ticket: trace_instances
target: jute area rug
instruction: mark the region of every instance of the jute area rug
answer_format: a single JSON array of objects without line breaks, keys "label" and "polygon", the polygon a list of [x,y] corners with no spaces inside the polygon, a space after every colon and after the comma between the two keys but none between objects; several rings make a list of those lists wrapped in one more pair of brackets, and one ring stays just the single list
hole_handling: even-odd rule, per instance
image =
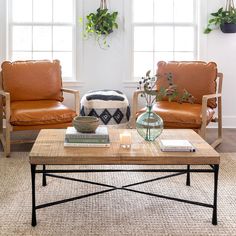
[{"label": "jute area rug", "polygon": [[[28,160],[28,153],[13,153],[11,159],[0,157],[0,235],[99,235],[236,235],[236,153],[223,153],[221,157],[218,200],[218,225],[214,227],[211,223],[212,209],[158,198],[130,192],[119,190],[59,205],[37,210],[37,218],[38,224],[35,228],[31,227],[31,190],[30,167]],[[177,197],[200,201],[207,203],[212,203],[213,197],[213,174],[193,173],[191,177],[191,187],[185,186],[185,175],[133,187],[135,189]],[[37,175],[36,183],[37,187],[36,203],[40,204],[102,190],[104,187],[58,179],[48,177],[48,184],[45,188],[41,186],[41,176]],[[119,186],[153,178],[160,175],[155,173],[123,173],[81,173],[76,175],[83,179]],[[69,175],[74,177],[75,173]]]}]

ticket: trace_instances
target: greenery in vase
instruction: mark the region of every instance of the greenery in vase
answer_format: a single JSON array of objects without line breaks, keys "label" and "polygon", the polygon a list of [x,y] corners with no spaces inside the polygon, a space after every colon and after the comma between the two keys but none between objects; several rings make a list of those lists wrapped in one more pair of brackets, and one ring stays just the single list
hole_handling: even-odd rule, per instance
[{"label": "greenery in vase", "polygon": [[[109,45],[107,42],[107,36],[111,33],[112,33],[114,29],[118,29],[117,19],[118,13],[119,12],[109,12],[106,8],[104,9],[98,8],[96,12],[94,13],[90,13],[90,14],[86,16],[87,21],[86,23],[84,35],[86,39],[89,35],[95,35],[96,39],[100,46],[101,47],[109,47]],[[102,40],[102,46],[101,44],[100,40],[101,42]]]},{"label": "greenery in vase", "polygon": [[162,100],[165,97],[167,97],[169,101],[176,100],[180,103],[186,102],[193,103],[195,99],[194,96],[185,89],[184,88],[183,93],[180,94],[177,89],[177,84],[176,86],[173,82],[173,77],[172,73],[166,73],[165,76],[167,80],[168,84],[167,88],[162,87],[158,90],[155,89],[157,81],[157,80],[161,78],[161,76],[160,75],[156,75],[151,77],[150,74],[151,70],[147,71],[145,77],[142,77],[140,81],[139,82],[137,89],[142,91],[141,96],[142,97],[144,97],[146,101],[147,107],[151,107],[154,102]]},{"label": "greenery in vase", "polygon": [[224,10],[222,6],[217,12],[211,13],[212,18],[210,20],[209,18],[208,24],[204,32],[206,34],[210,33],[212,30],[217,29],[220,25],[229,23],[234,24],[236,24],[236,8],[235,8],[233,3],[226,2],[228,3],[227,8]]}]

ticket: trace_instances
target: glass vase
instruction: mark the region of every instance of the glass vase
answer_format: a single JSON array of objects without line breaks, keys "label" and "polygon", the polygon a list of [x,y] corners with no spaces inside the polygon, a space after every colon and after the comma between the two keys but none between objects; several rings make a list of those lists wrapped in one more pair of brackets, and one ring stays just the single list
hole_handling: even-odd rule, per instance
[{"label": "glass vase", "polygon": [[152,110],[152,106],[147,106],[146,112],[145,112],[138,116],[137,120],[136,121],[136,128],[140,136],[144,138],[147,141],[153,141],[162,133],[163,127],[163,121],[161,117],[154,112]]}]

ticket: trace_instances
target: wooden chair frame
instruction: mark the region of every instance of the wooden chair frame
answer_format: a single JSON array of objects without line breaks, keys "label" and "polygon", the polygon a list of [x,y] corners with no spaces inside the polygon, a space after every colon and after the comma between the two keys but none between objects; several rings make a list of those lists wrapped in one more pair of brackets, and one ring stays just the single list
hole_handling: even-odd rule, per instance
[{"label": "wooden chair frame", "polygon": [[[211,120],[211,122],[217,122],[218,124],[218,134],[216,139],[212,144],[211,142],[211,146],[215,148],[217,146],[221,143],[223,139],[222,136],[222,90],[223,74],[218,72],[217,77],[217,83],[218,87],[217,89],[217,93],[215,94],[204,95],[202,99],[202,112],[201,110],[202,123],[200,129],[197,130],[200,136],[204,139],[206,139],[207,116],[207,103],[208,99],[215,98],[217,99],[217,117]],[[144,91],[136,90],[133,95],[132,109],[131,122],[131,127],[135,128],[136,124],[136,115],[138,111],[138,101],[139,95]]]},{"label": "wooden chair frame", "polygon": [[[5,156],[8,157],[10,156],[10,147],[11,143],[22,143],[26,142],[22,140],[19,140],[12,142],[11,141],[10,135],[12,131],[14,131],[13,127],[10,123],[10,110],[11,112],[10,105],[10,93],[6,92],[0,87],[0,140],[2,144],[4,151]],[[78,90],[77,90],[62,88],[62,92],[69,93],[74,95],[74,105],[76,113],[79,114],[80,112],[80,94]],[[2,81],[1,74],[0,72],[0,82]],[[28,142],[34,142],[34,140],[30,140],[32,141],[26,141]],[[5,129],[4,130],[4,126],[5,124]],[[2,87],[2,82],[1,85]],[[4,122],[5,119],[5,123]]]}]

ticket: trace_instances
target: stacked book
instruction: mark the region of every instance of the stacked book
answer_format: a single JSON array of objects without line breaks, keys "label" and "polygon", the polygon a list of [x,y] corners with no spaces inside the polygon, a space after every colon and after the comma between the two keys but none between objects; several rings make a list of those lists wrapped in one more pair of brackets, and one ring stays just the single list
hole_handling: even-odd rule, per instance
[{"label": "stacked book", "polygon": [[161,151],[168,152],[195,152],[195,147],[187,140],[160,140],[160,145]]},{"label": "stacked book", "polygon": [[64,147],[108,147],[110,146],[109,135],[108,130],[106,126],[100,126],[96,129],[95,133],[83,133],[79,132],[73,127],[68,127],[66,131],[64,145]]}]

